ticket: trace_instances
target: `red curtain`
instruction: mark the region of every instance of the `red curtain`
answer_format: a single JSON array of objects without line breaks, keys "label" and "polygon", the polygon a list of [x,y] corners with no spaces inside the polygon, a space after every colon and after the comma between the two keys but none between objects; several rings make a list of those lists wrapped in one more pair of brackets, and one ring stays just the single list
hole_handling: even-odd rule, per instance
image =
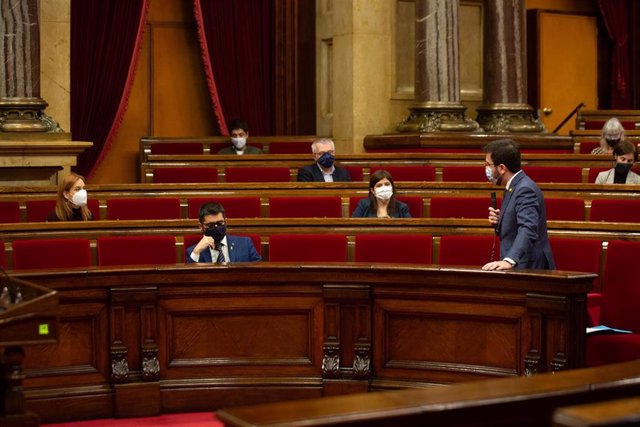
[{"label": "red curtain", "polygon": [[202,56],[208,82],[215,115],[222,133],[228,134],[225,121],[234,118],[243,118],[247,120],[252,135],[272,135],[273,56],[271,49],[273,36],[272,21],[272,0],[194,0],[194,7],[202,51]]},{"label": "red curtain", "polygon": [[631,107],[629,92],[629,24],[628,18],[630,10],[628,0],[598,0],[598,4],[606,26],[609,36],[614,43],[614,47],[612,57],[612,86],[611,109],[627,109]]},{"label": "red curtain", "polygon": [[71,56],[70,60],[71,76],[71,129],[73,140],[92,141],[94,146],[79,156],[76,171],[89,179],[102,161],[118,131],[126,108],[131,87],[135,73],[148,7],[148,0],[71,0]]}]

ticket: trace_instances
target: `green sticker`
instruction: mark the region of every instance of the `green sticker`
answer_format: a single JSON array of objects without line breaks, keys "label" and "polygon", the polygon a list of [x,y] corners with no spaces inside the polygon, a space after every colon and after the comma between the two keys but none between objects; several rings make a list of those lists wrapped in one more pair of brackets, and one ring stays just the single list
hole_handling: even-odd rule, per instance
[{"label": "green sticker", "polygon": [[49,335],[49,325],[47,324],[40,324],[39,327],[39,335]]}]

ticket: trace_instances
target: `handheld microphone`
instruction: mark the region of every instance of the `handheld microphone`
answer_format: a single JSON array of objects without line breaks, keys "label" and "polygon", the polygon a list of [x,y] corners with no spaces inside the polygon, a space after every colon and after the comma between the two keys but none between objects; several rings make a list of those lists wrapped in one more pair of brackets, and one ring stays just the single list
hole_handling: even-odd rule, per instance
[{"label": "handheld microphone", "polygon": [[[489,262],[491,262],[495,261],[495,255],[496,237],[497,233],[498,235],[498,231],[497,229],[498,225],[497,223],[493,225],[494,229],[494,233],[492,245],[490,253]],[[491,207],[494,209],[498,208],[497,207],[497,201],[496,194],[495,192],[491,192]]]},{"label": "handheld microphone", "polygon": [[[493,208],[495,210],[497,207],[497,203],[496,192],[491,192],[491,208]],[[498,223],[496,222],[497,223],[493,225],[495,231],[497,232]]]}]

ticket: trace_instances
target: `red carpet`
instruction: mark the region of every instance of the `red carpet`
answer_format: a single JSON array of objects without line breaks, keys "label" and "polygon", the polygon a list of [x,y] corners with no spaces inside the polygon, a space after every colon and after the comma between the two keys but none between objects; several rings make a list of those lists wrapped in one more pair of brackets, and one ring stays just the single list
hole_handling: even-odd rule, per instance
[{"label": "red carpet", "polygon": [[161,426],[184,427],[223,427],[223,423],[217,420],[214,414],[210,412],[202,413],[169,414],[153,417],[117,419],[115,418],[61,423],[41,424],[41,426],[54,427],[142,427]]}]

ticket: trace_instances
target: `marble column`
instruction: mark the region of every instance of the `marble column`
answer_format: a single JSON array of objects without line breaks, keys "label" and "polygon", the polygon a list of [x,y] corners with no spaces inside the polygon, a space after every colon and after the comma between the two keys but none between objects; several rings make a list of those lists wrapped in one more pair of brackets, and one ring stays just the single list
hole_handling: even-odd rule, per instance
[{"label": "marble column", "polygon": [[1,0],[0,5],[0,34],[2,38],[0,45],[0,78],[0,132],[62,132],[57,123],[50,117],[45,114],[44,110],[48,105],[46,101],[40,97],[40,61],[39,0]]},{"label": "marble column", "polygon": [[458,19],[459,0],[415,0],[415,7],[415,103],[410,108],[410,116],[398,125],[398,131],[428,132],[445,131],[475,131],[479,127],[477,123],[465,115],[466,108],[460,103],[459,70]]},{"label": "marble column", "polygon": [[488,133],[539,132],[544,132],[546,127],[535,118],[533,108],[527,104],[526,44],[525,9],[524,0],[492,0],[484,3],[484,62],[483,77],[484,95],[483,104],[477,108],[477,121]]}]

